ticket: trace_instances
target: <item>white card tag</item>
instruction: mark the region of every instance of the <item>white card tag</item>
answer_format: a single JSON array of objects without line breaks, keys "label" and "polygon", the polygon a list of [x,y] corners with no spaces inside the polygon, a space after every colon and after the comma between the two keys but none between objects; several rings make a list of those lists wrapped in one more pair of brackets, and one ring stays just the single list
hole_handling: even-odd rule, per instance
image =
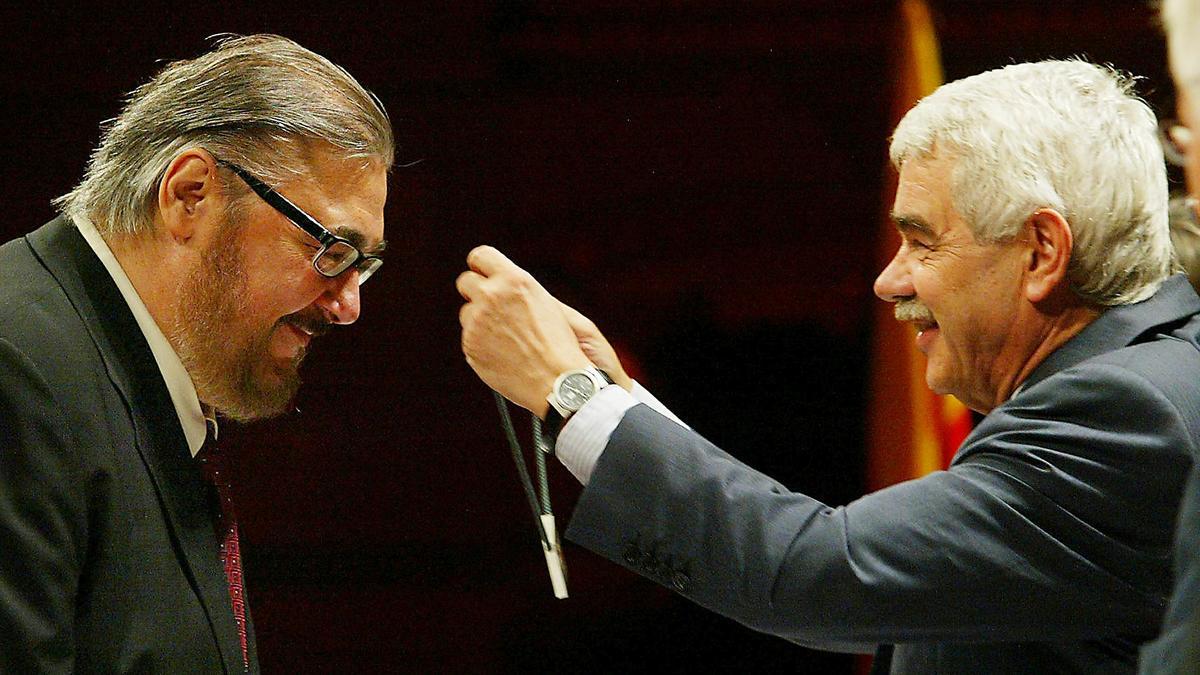
[{"label": "white card tag", "polygon": [[542,514],[540,518],[550,544],[548,548],[543,541],[543,548],[550,577],[555,597],[559,599],[564,599],[568,597],[565,564],[553,514]]}]

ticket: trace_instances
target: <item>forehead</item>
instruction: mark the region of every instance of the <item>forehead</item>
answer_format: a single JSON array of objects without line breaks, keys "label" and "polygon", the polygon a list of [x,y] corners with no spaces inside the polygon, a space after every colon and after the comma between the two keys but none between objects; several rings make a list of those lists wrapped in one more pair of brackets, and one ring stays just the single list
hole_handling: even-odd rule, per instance
[{"label": "forehead", "polygon": [[907,160],[901,167],[892,217],[901,223],[907,221],[925,223],[932,229],[938,232],[964,225],[963,221],[954,207],[950,187],[954,163],[951,158],[935,155],[931,157],[918,157]]},{"label": "forehead", "polygon": [[384,209],[387,193],[387,172],[380,163],[354,159],[348,160],[323,158],[312,163],[308,175],[280,187],[282,191],[329,230],[348,239],[365,250],[378,247],[384,239]]}]

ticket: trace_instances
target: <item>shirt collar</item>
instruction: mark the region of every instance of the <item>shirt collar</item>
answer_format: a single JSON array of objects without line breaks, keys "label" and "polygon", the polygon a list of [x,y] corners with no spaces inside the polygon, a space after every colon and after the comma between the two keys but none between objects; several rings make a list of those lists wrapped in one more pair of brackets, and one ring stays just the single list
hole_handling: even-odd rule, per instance
[{"label": "shirt collar", "polygon": [[91,221],[87,217],[75,216],[74,221],[79,231],[110,274],[139,326],[149,346],[164,380],[184,433],[191,454],[194,458],[204,443],[211,424],[214,440],[216,436],[215,415],[206,415],[199,401],[193,382],[175,351],[158,326],[115,256]]}]

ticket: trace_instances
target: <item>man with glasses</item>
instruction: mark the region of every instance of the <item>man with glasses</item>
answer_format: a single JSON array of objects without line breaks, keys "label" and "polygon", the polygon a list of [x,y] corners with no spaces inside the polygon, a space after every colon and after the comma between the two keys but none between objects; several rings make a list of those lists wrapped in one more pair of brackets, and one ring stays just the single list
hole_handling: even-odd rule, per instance
[{"label": "man with glasses", "polygon": [[285,38],[263,35],[222,40],[206,55],[170,64],[131,94],[121,114],[107,126],[79,185],[56,201],[62,215],[40,229],[0,247],[0,618],[0,672],[258,672],[258,661],[242,583],[236,525],[215,441],[217,416],[248,421],[285,412],[299,384],[298,369],[313,337],[359,318],[359,287],[379,270],[383,248],[386,175],[393,161],[392,127],[378,101],[339,66]]},{"label": "man with glasses", "polygon": [[[1200,674],[1200,451],[1192,447],[1193,461],[1178,519],[1174,555],[1174,585],[1160,636],[1142,649],[1139,672],[1159,674]],[[1200,197],[1200,149],[1195,144],[1194,130],[1200,129],[1200,0],[1165,0],[1162,5],[1162,15],[1167,34],[1170,69],[1175,80],[1179,120],[1165,123],[1167,156],[1172,161],[1183,166],[1190,198],[1187,205],[1197,208],[1196,197]]]}]

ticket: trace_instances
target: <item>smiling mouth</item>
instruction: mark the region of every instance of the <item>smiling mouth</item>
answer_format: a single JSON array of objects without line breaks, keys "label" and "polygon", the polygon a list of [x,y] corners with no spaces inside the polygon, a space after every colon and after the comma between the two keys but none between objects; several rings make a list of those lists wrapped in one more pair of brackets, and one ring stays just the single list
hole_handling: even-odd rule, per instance
[{"label": "smiling mouth", "polygon": [[296,316],[284,318],[282,323],[287,326],[302,334],[307,338],[318,337],[327,333],[330,329],[330,324],[322,321],[309,320]]},{"label": "smiling mouth", "polygon": [[915,341],[915,345],[919,351],[928,355],[932,349],[935,342],[940,333],[938,330],[939,326],[935,321],[929,320],[913,320],[912,323],[916,330]]}]

